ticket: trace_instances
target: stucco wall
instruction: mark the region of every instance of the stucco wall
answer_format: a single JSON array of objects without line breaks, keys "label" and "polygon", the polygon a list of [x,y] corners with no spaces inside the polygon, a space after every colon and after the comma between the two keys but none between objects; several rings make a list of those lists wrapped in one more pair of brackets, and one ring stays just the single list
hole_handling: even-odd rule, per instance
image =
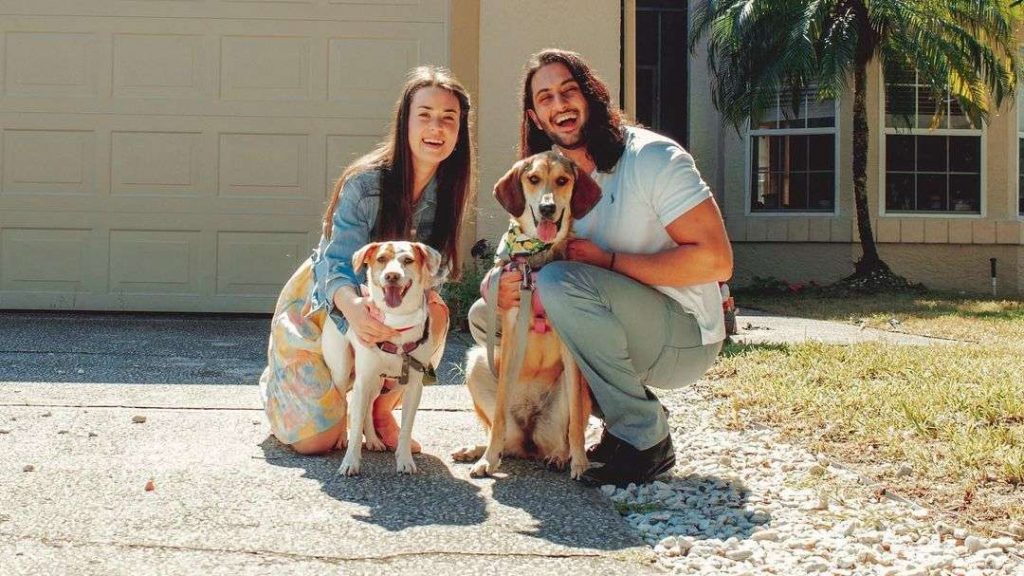
[{"label": "stucco wall", "polygon": [[609,86],[614,98],[618,99],[620,68],[620,2],[616,0],[522,0],[514,2],[503,0],[481,0],[479,4],[479,91],[476,95],[478,118],[479,173],[477,237],[496,239],[507,226],[507,217],[490,195],[493,185],[515,161],[521,113],[520,94],[523,69],[530,55],[544,48],[559,47],[581,52]]}]

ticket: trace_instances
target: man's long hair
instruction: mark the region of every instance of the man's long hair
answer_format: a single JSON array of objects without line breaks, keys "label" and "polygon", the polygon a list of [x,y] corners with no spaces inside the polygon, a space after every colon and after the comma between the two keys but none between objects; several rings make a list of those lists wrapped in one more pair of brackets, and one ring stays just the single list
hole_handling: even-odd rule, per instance
[{"label": "man's long hair", "polygon": [[580,135],[599,171],[609,172],[619,160],[625,148],[624,117],[622,110],[611,104],[608,87],[595,73],[588,63],[576,52],[558,49],[547,49],[532,55],[522,85],[522,113],[519,151],[520,159],[552,148],[553,142],[529,117],[528,111],[534,109],[531,85],[534,75],[541,67],[558,62],[566,66],[578,84],[588,105],[588,118]]},{"label": "man's long hair", "polygon": [[380,170],[380,209],[369,240],[393,240],[410,238],[413,225],[412,191],[414,186],[413,160],[408,131],[411,103],[416,92],[422,88],[437,87],[448,91],[456,97],[460,106],[460,124],[454,151],[439,165],[435,177],[437,185],[437,201],[435,218],[428,244],[439,250],[449,268],[451,278],[458,278],[461,269],[459,255],[459,241],[463,216],[469,197],[473,160],[470,119],[471,104],[468,92],[446,69],[432,66],[421,66],[412,70],[394,109],[389,135],[372,151],[356,160],[345,169],[335,183],[333,194],[322,220],[322,229],[325,237],[330,239],[334,212],[337,207],[345,182],[352,177],[371,170]]}]

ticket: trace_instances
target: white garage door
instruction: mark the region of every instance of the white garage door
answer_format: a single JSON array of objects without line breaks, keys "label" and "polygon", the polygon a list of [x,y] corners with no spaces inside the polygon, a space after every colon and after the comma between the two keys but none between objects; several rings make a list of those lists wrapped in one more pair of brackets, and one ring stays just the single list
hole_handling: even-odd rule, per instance
[{"label": "white garage door", "polygon": [[331,183],[345,164],[380,138],[407,71],[419,63],[447,64],[447,0],[0,0],[0,130],[0,308],[270,312],[279,289],[319,238],[319,221]]}]

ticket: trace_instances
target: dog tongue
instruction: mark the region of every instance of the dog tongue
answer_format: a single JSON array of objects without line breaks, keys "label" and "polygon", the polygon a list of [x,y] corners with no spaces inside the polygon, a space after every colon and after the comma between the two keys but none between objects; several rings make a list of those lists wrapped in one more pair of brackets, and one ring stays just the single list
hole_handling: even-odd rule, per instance
[{"label": "dog tongue", "polygon": [[395,308],[401,305],[402,301],[402,287],[398,286],[385,286],[384,291],[385,302],[390,308]]},{"label": "dog tongue", "polygon": [[550,242],[554,240],[557,234],[558,230],[557,226],[552,221],[542,221],[537,227],[538,238],[544,242]]}]

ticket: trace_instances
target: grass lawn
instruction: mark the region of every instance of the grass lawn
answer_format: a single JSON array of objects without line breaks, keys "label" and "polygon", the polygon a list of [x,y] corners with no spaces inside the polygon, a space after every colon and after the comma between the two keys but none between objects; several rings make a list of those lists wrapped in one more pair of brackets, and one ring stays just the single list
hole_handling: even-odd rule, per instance
[{"label": "grass lawn", "polygon": [[847,464],[897,493],[993,532],[1015,532],[1024,518],[1024,301],[989,299],[940,294],[831,298],[818,298],[811,294],[781,295],[738,294],[738,305],[789,315],[846,322],[889,330],[894,318],[900,331],[957,341],[925,347],[884,344],[830,345],[821,344],[728,346],[710,376],[715,393],[726,398],[725,415],[736,427],[758,422],[780,429],[785,436]]}]

